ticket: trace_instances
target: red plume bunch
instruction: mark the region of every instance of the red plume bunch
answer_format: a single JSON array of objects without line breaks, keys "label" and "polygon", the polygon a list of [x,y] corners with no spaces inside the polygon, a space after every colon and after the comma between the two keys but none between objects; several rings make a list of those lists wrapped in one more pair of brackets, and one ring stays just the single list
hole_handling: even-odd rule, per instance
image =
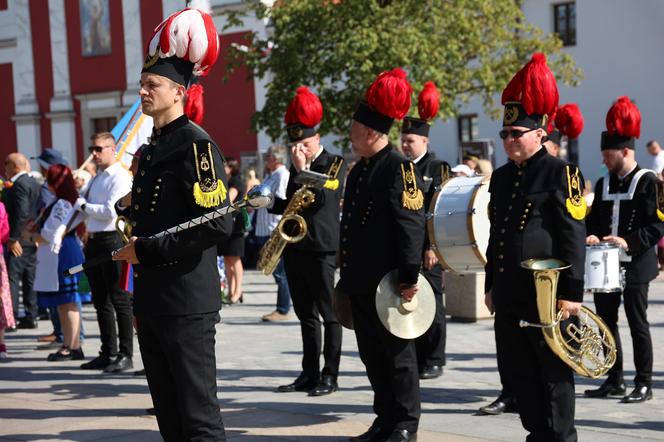
[{"label": "red plume bunch", "polygon": [[406,72],[399,68],[395,68],[390,71],[386,71],[380,74],[367,91],[366,98],[369,105],[372,109],[384,115],[394,119],[401,120],[408,113],[411,103],[412,88],[408,81]]},{"label": "red plume bunch", "polygon": [[607,130],[610,135],[615,135],[639,138],[640,134],[641,116],[640,112],[636,105],[626,96],[620,96],[608,111],[606,118],[606,122]]},{"label": "red plume bunch", "polygon": [[418,97],[418,112],[421,120],[428,121],[434,119],[438,112],[440,102],[439,93],[434,83],[430,81],[425,83],[423,88]]},{"label": "red plume bunch", "polygon": [[512,101],[520,102],[524,109],[529,115],[533,114],[548,115],[550,119],[555,112],[559,101],[559,96],[555,77],[546,64],[546,58],[544,54],[540,53],[535,53],[530,60],[511,80],[503,92],[501,100],[502,104]]},{"label": "red plume bunch", "polygon": [[204,102],[203,98],[204,90],[203,86],[199,83],[195,83],[188,88],[187,91],[185,107],[184,111],[189,119],[199,125],[202,124],[204,113]]},{"label": "red plume bunch", "polygon": [[323,116],[323,107],[318,97],[305,86],[301,86],[296,89],[296,95],[289,105],[286,112],[285,119],[286,125],[301,124],[307,127],[314,127],[319,124]]},{"label": "red plume bunch", "polygon": [[570,103],[559,107],[555,117],[555,126],[562,134],[567,136],[570,139],[577,139],[583,130],[584,124],[583,116],[578,106],[574,103]]}]

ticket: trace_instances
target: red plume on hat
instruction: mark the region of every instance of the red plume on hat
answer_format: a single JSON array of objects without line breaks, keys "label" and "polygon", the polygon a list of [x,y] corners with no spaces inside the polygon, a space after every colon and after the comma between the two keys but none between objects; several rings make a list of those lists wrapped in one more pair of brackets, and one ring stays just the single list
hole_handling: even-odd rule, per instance
[{"label": "red plume on hat", "polygon": [[423,88],[418,97],[418,112],[421,120],[428,121],[434,119],[438,112],[440,103],[439,93],[434,83],[430,81],[425,83]]},{"label": "red plume on hat", "polygon": [[411,97],[413,90],[407,79],[407,73],[400,68],[395,68],[389,71],[382,72],[372,84],[367,91],[366,98],[370,108],[379,113],[394,119],[400,120],[404,118],[411,106]]},{"label": "red plume on hat", "polygon": [[617,135],[625,137],[630,137],[639,138],[640,134],[641,116],[640,112],[636,105],[626,96],[620,96],[608,111],[606,118],[606,124],[609,135]]},{"label": "red plume on hat", "polygon": [[300,124],[304,126],[312,128],[318,125],[322,119],[323,115],[323,108],[320,99],[305,86],[301,86],[296,89],[296,95],[289,105],[286,112],[284,120],[287,126],[295,124]]},{"label": "red plume on hat", "polygon": [[218,35],[211,16],[207,13],[199,9],[186,8],[171,15],[156,28],[148,46],[148,55],[153,56],[158,52],[159,58],[166,58],[174,56],[189,61],[194,64],[193,75],[198,76],[206,76],[217,59],[219,52],[219,42]]},{"label": "red plume on hat", "polygon": [[584,124],[583,116],[577,104],[573,103],[569,103],[559,107],[555,116],[555,125],[558,131],[565,135],[570,139],[577,139],[583,130]]},{"label": "red plume on hat", "polygon": [[203,86],[199,83],[192,84],[187,90],[186,101],[184,111],[189,119],[199,125],[202,124],[204,113],[204,102],[203,98],[204,90]]},{"label": "red plume on hat", "polygon": [[559,97],[556,81],[554,76],[546,64],[546,58],[544,54],[540,53],[535,53],[530,60],[511,80],[503,92],[501,102],[503,104],[510,102],[520,102],[527,114],[531,115],[535,114],[553,116],[558,105]]}]

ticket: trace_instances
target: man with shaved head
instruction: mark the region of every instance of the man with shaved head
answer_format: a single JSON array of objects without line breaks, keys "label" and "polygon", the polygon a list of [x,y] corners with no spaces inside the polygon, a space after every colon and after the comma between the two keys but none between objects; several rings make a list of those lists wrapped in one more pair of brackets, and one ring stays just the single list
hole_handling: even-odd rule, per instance
[{"label": "man with shaved head", "polygon": [[28,240],[21,239],[21,234],[29,220],[34,220],[37,216],[40,198],[40,186],[37,181],[28,175],[30,165],[27,159],[23,154],[17,152],[8,155],[5,161],[5,174],[11,185],[7,186],[5,202],[9,220],[10,233],[9,231],[7,262],[8,274],[13,304],[14,316],[18,318],[19,283],[22,283],[23,301],[25,315],[18,320],[17,328],[37,328],[37,297],[33,287],[36,263],[36,244]]}]

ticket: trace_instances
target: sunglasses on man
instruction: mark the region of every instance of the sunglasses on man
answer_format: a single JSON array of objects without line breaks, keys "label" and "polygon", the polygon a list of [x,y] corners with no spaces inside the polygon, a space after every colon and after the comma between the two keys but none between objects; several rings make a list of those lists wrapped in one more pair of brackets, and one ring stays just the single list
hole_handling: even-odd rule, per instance
[{"label": "sunglasses on man", "polygon": [[115,146],[99,146],[93,145],[95,146],[89,146],[88,149],[89,153],[100,153],[102,152],[104,148],[110,148]]},{"label": "sunglasses on man", "polygon": [[512,139],[516,139],[521,138],[524,134],[537,130],[537,128],[534,129],[531,129],[522,131],[517,129],[506,130],[506,129],[501,130],[499,133],[500,138],[504,140],[508,138],[509,135]]}]

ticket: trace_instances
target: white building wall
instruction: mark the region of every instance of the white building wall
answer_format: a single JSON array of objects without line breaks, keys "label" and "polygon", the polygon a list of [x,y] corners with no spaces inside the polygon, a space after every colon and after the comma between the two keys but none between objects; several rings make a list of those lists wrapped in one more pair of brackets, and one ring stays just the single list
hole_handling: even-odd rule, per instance
[{"label": "white building wall", "polygon": [[[585,78],[577,88],[560,86],[561,103],[577,102],[584,116],[585,128],[579,139],[579,155],[580,165],[586,177],[594,181],[600,176],[601,159],[599,147],[600,134],[605,128],[605,116],[613,101],[620,95],[628,95],[635,100],[642,113],[642,125],[641,136],[637,143],[637,161],[648,168],[652,161],[645,149],[646,142],[651,139],[664,140],[664,125],[659,121],[663,118],[664,88],[662,77],[664,70],[664,53],[660,47],[664,38],[664,30],[661,25],[664,20],[664,2],[660,0],[577,0],[576,5],[577,23],[577,46],[564,48],[582,69]],[[432,145],[439,156],[449,161],[450,156],[456,162],[456,152],[458,148],[456,119],[444,123],[438,122],[432,130]],[[552,0],[525,0],[523,10],[528,22],[535,24],[547,32],[553,32],[553,4],[561,2]],[[501,141],[497,136],[500,126],[500,121],[490,119],[484,114],[480,105],[475,101],[462,108],[461,114],[478,112],[480,138],[494,138],[497,148],[497,165],[503,164],[506,160]]]},{"label": "white building wall", "polygon": [[[29,5],[27,1],[12,0],[8,1],[8,10],[3,15],[0,28],[8,29],[9,33],[13,35],[16,41],[12,66],[15,104],[15,114],[14,120],[16,124],[17,140],[17,149],[28,157],[37,155],[41,145],[40,136],[38,105],[36,99],[34,70]],[[33,163],[34,168],[37,163]]]}]

